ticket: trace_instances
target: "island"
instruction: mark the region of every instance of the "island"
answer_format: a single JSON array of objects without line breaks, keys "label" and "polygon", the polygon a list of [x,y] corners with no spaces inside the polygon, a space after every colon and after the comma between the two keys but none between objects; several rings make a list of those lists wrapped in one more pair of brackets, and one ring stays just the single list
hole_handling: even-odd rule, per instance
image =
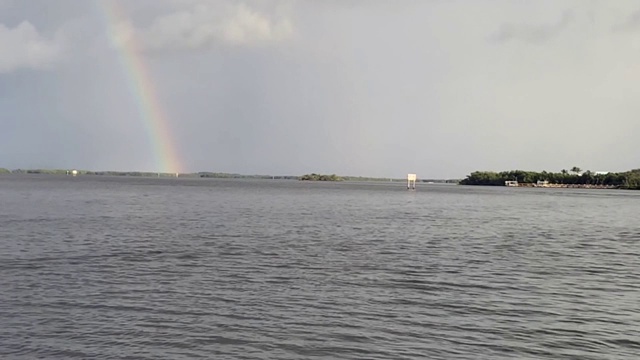
[{"label": "island", "polygon": [[583,171],[578,167],[574,167],[569,170],[564,169],[559,172],[549,172],[545,171],[537,172],[533,171],[515,170],[498,172],[488,171],[477,171],[473,172],[464,179],[460,181],[461,185],[506,186],[529,187],[570,188],[613,189],[621,189],[640,190],[640,169],[636,169],[623,172],[594,172],[589,170]]},{"label": "island", "polygon": [[329,175],[317,174],[314,173],[310,174],[306,174],[300,177],[299,180],[302,181],[343,181],[344,179],[334,174]]}]

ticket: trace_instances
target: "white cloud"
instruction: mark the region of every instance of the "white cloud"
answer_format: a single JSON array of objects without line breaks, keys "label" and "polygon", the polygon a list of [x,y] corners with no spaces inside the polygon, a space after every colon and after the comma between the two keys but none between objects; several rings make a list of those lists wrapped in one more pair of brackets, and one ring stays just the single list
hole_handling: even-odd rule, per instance
[{"label": "white cloud", "polygon": [[55,38],[48,39],[40,34],[36,28],[28,21],[24,21],[12,29],[0,23],[0,73],[7,73],[22,68],[42,69],[48,67],[60,59],[62,52],[62,45],[59,38]]},{"label": "white cloud", "polygon": [[144,48],[150,51],[194,49],[204,48],[219,44],[234,46],[260,46],[279,42],[289,39],[293,33],[293,25],[288,17],[269,14],[268,11],[255,9],[243,3],[227,3],[203,1],[192,1],[187,9],[177,9],[173,12],[156,17],[148,27],[133,27],[130,22],[123,22],[116,27],[116,44],[131,40],[131,36],[135,36],[141,41]]}]

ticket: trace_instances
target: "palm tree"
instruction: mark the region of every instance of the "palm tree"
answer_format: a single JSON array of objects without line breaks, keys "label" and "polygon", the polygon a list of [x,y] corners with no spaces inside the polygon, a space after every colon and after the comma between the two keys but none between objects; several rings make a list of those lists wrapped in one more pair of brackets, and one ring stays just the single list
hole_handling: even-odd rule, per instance
[{"label": "palm tree", "polygon": [[581,173],[581,168],[580,168],[576,166],[575,166],[571,168],[571,171],[578,175]]}]

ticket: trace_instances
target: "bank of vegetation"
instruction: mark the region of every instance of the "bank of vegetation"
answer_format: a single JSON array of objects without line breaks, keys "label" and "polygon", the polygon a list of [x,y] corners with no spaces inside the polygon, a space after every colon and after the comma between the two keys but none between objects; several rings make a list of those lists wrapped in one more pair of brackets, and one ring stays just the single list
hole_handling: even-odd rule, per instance
[{"label": "bank of vegetation", "polygon": [[[247,175],[230,173],[212,172],[199,172],[195,173],[179,173],[179,178],[199,178],[236,179],[297,179],[297,176],[283,176],[261,175]],[[77,170],[77,175],[117,176],[124,177],[176,177],[176,173],[156,172],[130,171],[99,171]],[[63,175],[71,175],[71,170],[61,169],[18,169],[12,170],[0,169],[0,173],[27,174]]]},{"label": "bank of vegetation", "polygon": [[588,170],[583,172],[579,167],[574,167],[570,170],[562,170],[559,172],[550,172],[544,171],[540,172],[517,170],[499,172],[483,171],[477,171],[470,174],[464,179],[459,182],[463,185],[505,186],[505,181],[516,181],[519,183],[536,183],[539,181],[546,181],[551,184],[583,185],[604,186],[640,190],[640,169],[636,169],[624,172],[596,173]]},{"label": "bank of vegetation", "polygon": [[229,173],[211,172],[201,172],[196,174],[202,178],[206,178],[229,179],[282,179],[293,180],[299,178],[296,176],[284,176],[280,175],[276,176],[272,175],[249,175]]},{"label": "bank of vegetation", "polygon": [[9,172],[16,174],[39,174],[60,175],[64,175],[69,172],[69,170],[53,169],[14,169],[16,170],[12,170]]},{"label": "bank of vegetation", "polygon": [[[215,172],[196,172],[192,173],[179,173],[179,178],[200,178],[223,179],[264,179],[287,180],[322,181],[370,182],[407,182],[406,178],[386,178],[362,176],[339,176],[335,174],[319,174],[313,173],[300,176],[296,175],[249,175],[233,173]],[[77,175],[107,176],[122,177],[148,177],[163,178],[176,177],[176,173],[133,171],[94,171],[77,169]],[[55,175],[72,175],[72,169],[17,169],[11,170],[0,167],[0,174],[32,174]],[[461,181],[458,179],[418,179],[417,183],[443,183],[456,184]]]},{"label": "bank of vegetation", "polygon": [[329,175],[319,174],[311,173],[313,174],[306,174],[300,177],[299,180],[304,181],[343,181],[344,179],[334,174]]}]

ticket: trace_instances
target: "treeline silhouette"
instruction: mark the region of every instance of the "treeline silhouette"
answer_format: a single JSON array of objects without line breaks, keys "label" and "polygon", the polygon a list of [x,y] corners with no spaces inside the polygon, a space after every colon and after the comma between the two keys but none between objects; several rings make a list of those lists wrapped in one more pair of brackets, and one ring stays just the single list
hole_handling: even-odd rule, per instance
[{"label": "treeline silhouette", "polygon": [[595,173],[589,170],[582,172],[580,168],[575,167],[570,170],[563,170],[559,172],[550,172],[544,171],[540,172],[517,170],[499,172],[483,171],[477,171],[470,174],[464,179],[460,181],[460,185],[473,185],[504,186],[506,181],[516,181],[520,183],[535,183],[539,181],[547,181],[553,184],[597,185],[611,186],[628,189],[640,189],[640,169],[636,169],[624,172]]},{"label": "treeline silhouette", "polygon": [[304,181],[341,181],[344,180],[340,177],[334,174],[329,175],[319,174],[311,173],[313,174],[306,174],[300,177],[299,180]]}]

